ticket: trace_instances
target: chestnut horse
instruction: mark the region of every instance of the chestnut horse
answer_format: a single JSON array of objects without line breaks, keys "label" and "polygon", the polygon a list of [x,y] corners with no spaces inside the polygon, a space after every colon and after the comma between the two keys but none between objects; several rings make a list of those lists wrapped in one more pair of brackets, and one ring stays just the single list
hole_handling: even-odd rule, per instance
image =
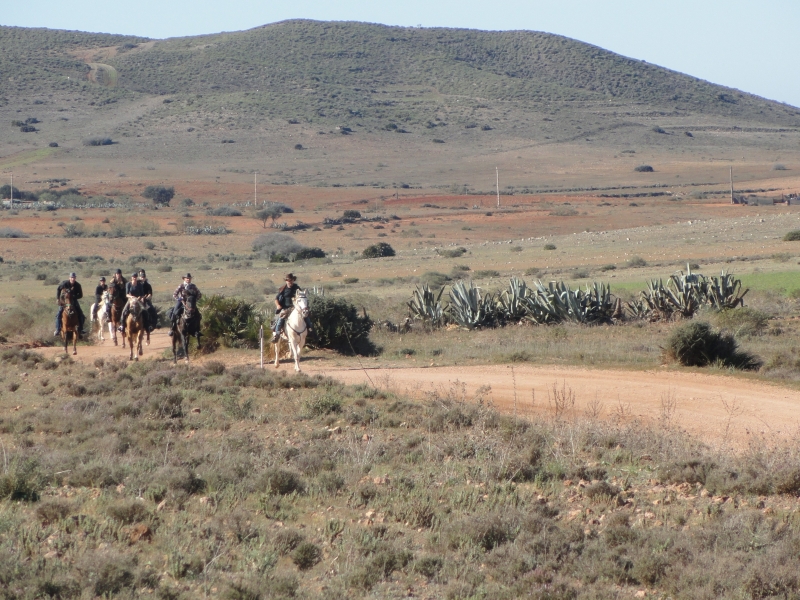
[{"label": "chestnut horse", "polygon": [[67,353],[68,342],[71,334],[73,346],[73,355],[77,354],[76,344],[80,333],[80,321],[78,313],[73,303],[71,290],[64,288],[61,293],[60,302],[63,307],[61,329],[61,334],[64,345],[64,352]]},{"label": "chestnut horse", "polygon": [[[130,307],[125,326],[127,336],[130,349],[130,356],[129,360],[134,360],[138,361],[138,357],[143,354],[142,343],[145,329],[143,315],[144,308],[142,302],[135,298],[131,298],[129,303]],[[124,335],[123,337],[123,348],[124,346]]]}]

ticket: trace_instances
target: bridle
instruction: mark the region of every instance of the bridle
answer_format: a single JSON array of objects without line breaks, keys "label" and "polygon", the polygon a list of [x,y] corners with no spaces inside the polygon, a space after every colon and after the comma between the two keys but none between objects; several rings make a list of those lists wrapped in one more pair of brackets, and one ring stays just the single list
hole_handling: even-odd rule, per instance
[{"label": "bridle", "polygon": [[[304,328],[300,331],[297,330],[290,326],[288,319],[286,321],[286,326],[299,335],[306,332],[308,328],[305,319],[309,316],[310,312],[307,302],[307,297],[305,292],[298,291],[293,300],[293,310],[299,310],[300,314],[302,315]],[[303,301],[304,306],[298,307],[299,301]]]}]

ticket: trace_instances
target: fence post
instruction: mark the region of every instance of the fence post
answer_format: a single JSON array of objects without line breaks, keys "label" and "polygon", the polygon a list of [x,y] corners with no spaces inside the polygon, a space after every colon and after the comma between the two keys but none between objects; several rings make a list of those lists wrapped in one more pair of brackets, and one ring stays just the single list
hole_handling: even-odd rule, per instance
[{"label": "fence post", "polygon": [[260,328],[259,336],[260,344],[260,366],[263,371],[264,366],[263,357],[263,325],[261,325]]}]

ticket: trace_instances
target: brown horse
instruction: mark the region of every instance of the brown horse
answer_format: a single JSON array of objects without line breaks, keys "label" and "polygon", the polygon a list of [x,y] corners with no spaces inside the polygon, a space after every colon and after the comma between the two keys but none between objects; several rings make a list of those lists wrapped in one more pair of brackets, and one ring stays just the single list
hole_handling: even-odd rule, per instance
[{"label": "brown horse", "polygon": [[[135,298],[131,298],[129,312],[125,326],[130,350],[130,360],[134,360],[138,361],[138,356],[143,355],[142,344],[144,333],[143,305],[141,301]],[[124,335],[123,337],[123,347],[124,345]]]},{"label": "brown horse", "polygon": [[[124,293],[118,294],[115,293],[116,288],[110,288],[111,292],[111,308],[109,316],[109,330],[115,346],[118,345],[117,334],[118,327],[122,322],[122,313],[127,300]],[[125,336],[122,336],[122,346],[125,347]]]},{"label": "brown horse", "polygon": [[62,318],[61,334],[64,345],[64,352],[68,353],[68,342],[71,335],[73,346],[73,355],[77,354],[76,344],[80,333],[80,321],[78,313],[73,303],[71,290],[64,288],[61,293],[60,303],[63,307]]}]

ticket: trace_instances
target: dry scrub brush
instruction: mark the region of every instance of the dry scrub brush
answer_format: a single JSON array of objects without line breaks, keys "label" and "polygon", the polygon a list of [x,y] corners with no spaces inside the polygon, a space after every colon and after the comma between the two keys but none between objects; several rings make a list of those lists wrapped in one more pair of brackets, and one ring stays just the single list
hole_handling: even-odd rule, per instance
[{"label": "dry scrub brush", "polygon": [[[322,377],[290,376],[216,362],[179,370],[160,360],[131,364],[99,359],[92,370],[66,359],[55,363],[29,351],[10,349],[0,353],[0,378],[22,381],[16,392],[0,395],[0,496],[0,587],[8,597],[138,596],[148,594],[163,598],[393,597],[400,593],[436,597],[546,597],[591,598],[633,594],[641,589],[675,597],[795,597],[800,591],[794,560],[800,539],[800,455],[795,444],[780,446],[761,438],[742,452],[711,448],[673,428],[669,401],[661,424],[646,425],[621,412],[615,423],[574,414],[567,387],[553,387],[563,409],[557,418],[517,419],[495,412],[485,389],[471,397],[460,384],[441,389],[421,403],[369,386],[343,387]],[[604,413],[600,398],[593,416]]]}]

